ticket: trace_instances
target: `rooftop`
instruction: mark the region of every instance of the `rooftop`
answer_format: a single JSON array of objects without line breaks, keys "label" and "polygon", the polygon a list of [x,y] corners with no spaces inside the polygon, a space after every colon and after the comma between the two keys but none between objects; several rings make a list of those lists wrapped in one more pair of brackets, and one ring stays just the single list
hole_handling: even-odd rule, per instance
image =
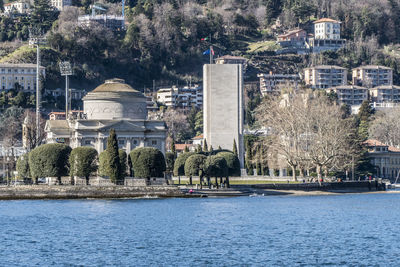
[{"label": "rooftop", "polygon": [[[36,68],[36,64],[26,63],[15,63],[17,64],[11,63],[0,63],[0,68],[4,68],[2,67],[9,68]],[[42,67],[41,65],[40,68],[44,69],[43,65]]]},{"label": "rooftop", "polygon": [[225,56],[218,57],[217,60],[221,59],[225,59],[240,60],[247,60],[246,58],[238,56],[224,55]]},{"label": "rooftop", "polygon": [[331,22],[332,23],[342,23],[339,21],[328,18],[323,18],[321,19],[320,19],[314,22],[314,24],[319,23]]},{"label": "rooftop", "polygon": [[203,135],[203,134],[196,136],[191,139],[193,140],[200,140],[204,138]]},{"label": "rooftop", "polygon": [[183,151],[186,147],[189,148],[193,146],[192,144],[175,144],[175,149],[178,151]]},{"label": "rooftop", "polygon": [[371,90],[378,89],[400,89],[400,86],[392,85],[380,85],[382,86],[378,86],[371,89]]},{"label": "rooftop", "polygon": [[355,68],[355,70],[360,69],[383,69],[392,70],[392,68],[384,66],[374,65],[364,65],[366,66],[362,66]]},{"label": "rooftop", "polygon": [[316,65],[318,66],[314,66],[306,68],[307,69],[338,69],[345,70],[345,68],[333,65]]},{"label": "rooftop", "polygon": [[359,86],[351,85],[343,85],[341,86],[333,87],[333,89],[355,89],[368,90],[368,88]]},{"label": "rooftop", "polygon": [[140,93],[140,92],[132,88],[130,85],[126,84],[124,80],[123,79],[113,78],[115,79],[111,79],[104,81],[106,82],[102,84],[93,90],[92,92],[125,92]]},{"label": "rooftop", "polygon": [[291,35],[294,34],[304,31],[303,29],[293,29],[295,30],[290,30],[290,31],[283,33],[285,34],[278,35],[278,37],[286,37]]},{"label": "rooftop", "polygon": [[400,149],[399,149],[395,147],[389,146],[375,139],[369,139],[365,141],[361,144],[368,146],[369,147],[388,147],[388,151],[391,152],[400,152]]}]

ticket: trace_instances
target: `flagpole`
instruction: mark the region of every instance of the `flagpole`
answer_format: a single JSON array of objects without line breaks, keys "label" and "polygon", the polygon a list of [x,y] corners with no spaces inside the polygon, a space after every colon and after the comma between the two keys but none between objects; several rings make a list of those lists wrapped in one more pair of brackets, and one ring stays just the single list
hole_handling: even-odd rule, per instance
[{"label": "flagpole", "polygon": [[213,50],[212,44],[211,33],[209,36],[210,42],[209,40],[210,44],[210,64],[213,64],[213,52],[212,54]]},{"label": "flagpole", "polygon": [[213,49],[211,45],[210,47],[210,51],[209,49],[210,53],[210,64],[213,64],[213,52],[212,54]]}]

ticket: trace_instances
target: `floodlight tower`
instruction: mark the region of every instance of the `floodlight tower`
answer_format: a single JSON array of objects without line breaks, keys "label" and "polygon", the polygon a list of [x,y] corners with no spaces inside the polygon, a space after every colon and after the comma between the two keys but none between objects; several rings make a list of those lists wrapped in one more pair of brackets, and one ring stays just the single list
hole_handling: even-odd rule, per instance
[{"label": "floodlight tower", "polygon": [[72,75],[72,70],[70,62],[66,61],[59,63],[60,71],[62,76],[65,76],[65,111],[66,119],[68,119],[69,101],[70,96],[69,95],[69,76]]},{"label": "floodlight tower", "polygon": [[40,81],[40,45],[41,45],[45,44],[46,40],[46,38],[44,37],[40,28],[32,28],[30,29],[29,30],[29,43],[33,45],[36,45],[37,52],[36,69],[36,137],[37,141],[36,144],[39,145],[41,141],[40,138],[40,114],[41,102]]}]

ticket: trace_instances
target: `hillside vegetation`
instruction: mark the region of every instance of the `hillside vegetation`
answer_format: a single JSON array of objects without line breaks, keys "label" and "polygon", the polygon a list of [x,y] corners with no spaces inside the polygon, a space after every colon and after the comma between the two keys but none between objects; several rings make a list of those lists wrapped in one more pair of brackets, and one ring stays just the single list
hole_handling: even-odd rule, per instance
[{"label": "hillside vegetation", "polygon": [[[250,64],[247,79],[255,80],[257,72],[279,71],[284,73],[299,72],[305,66],[312,64],[337,64],[350,68],[363,64],[383,64],[395,68],[395,81],[399,81],[398,60],[397,51],[383,47],[395,47],[400,41],[400,9],[399,0],[261,0],[257,1],[233,0],[126,0],[125,12],[127,20],[125,30],[113,32],[99,25],[89,28],[79,28],[77,19],[80,14],[90,13],[90,1],[82,0],[73,0],[74,7],[69,7],[59,14],[52,12],[48,5],[48,0],[35,0],[35,9],[30,20],[4,18],[0,19],[0,40],[11,42],[17,40],[27,41],[28,35],[28,26],[38,26],[47,32],[47,44],[50,55],[43,55],[48,74],[46,84],[50,86],[62,86],[62,80],[58,72],[57,61],[68,60],[73,63],[75,75],[71,81],[73,87],[91,89],[107,78],[120,76],[139,89],[152,86],[154,80],[159,85],[176,83],[185,84],[190,80],[194,82],[201,80],[202,64],[207,63],[209,57],[202,54],[212,44],[217,56],[226,54],[241,55],[248,58]],[[277,47],[274,42],[276,35],[298,26],[312,33],[312,22],[321,17],[329,17],[342,21],[342,37],[348,40],[346,48],[334,53],[330,52],[311,56],[275,56],[273,52]],[[1,54],[1,61],[34,62],[30,51],[23,47],[8,55]],[[121,10],[120,1],[108,0],[101,4],[107,8],[109,14],[119,14]],[[210,37],[205,41],[201,40]]]}]

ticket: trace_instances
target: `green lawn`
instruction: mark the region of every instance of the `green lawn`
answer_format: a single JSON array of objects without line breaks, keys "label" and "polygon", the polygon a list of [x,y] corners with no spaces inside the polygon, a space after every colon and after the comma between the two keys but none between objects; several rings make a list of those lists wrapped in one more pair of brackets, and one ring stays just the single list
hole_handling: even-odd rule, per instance
[{"label": "green lawn", "polygon": [[248,42],[248,48],[247,52],[249,53],[253,53],[269,51],[274,51],[281,48],[280,47],[275,41],[259,41],[257,42]]}]

